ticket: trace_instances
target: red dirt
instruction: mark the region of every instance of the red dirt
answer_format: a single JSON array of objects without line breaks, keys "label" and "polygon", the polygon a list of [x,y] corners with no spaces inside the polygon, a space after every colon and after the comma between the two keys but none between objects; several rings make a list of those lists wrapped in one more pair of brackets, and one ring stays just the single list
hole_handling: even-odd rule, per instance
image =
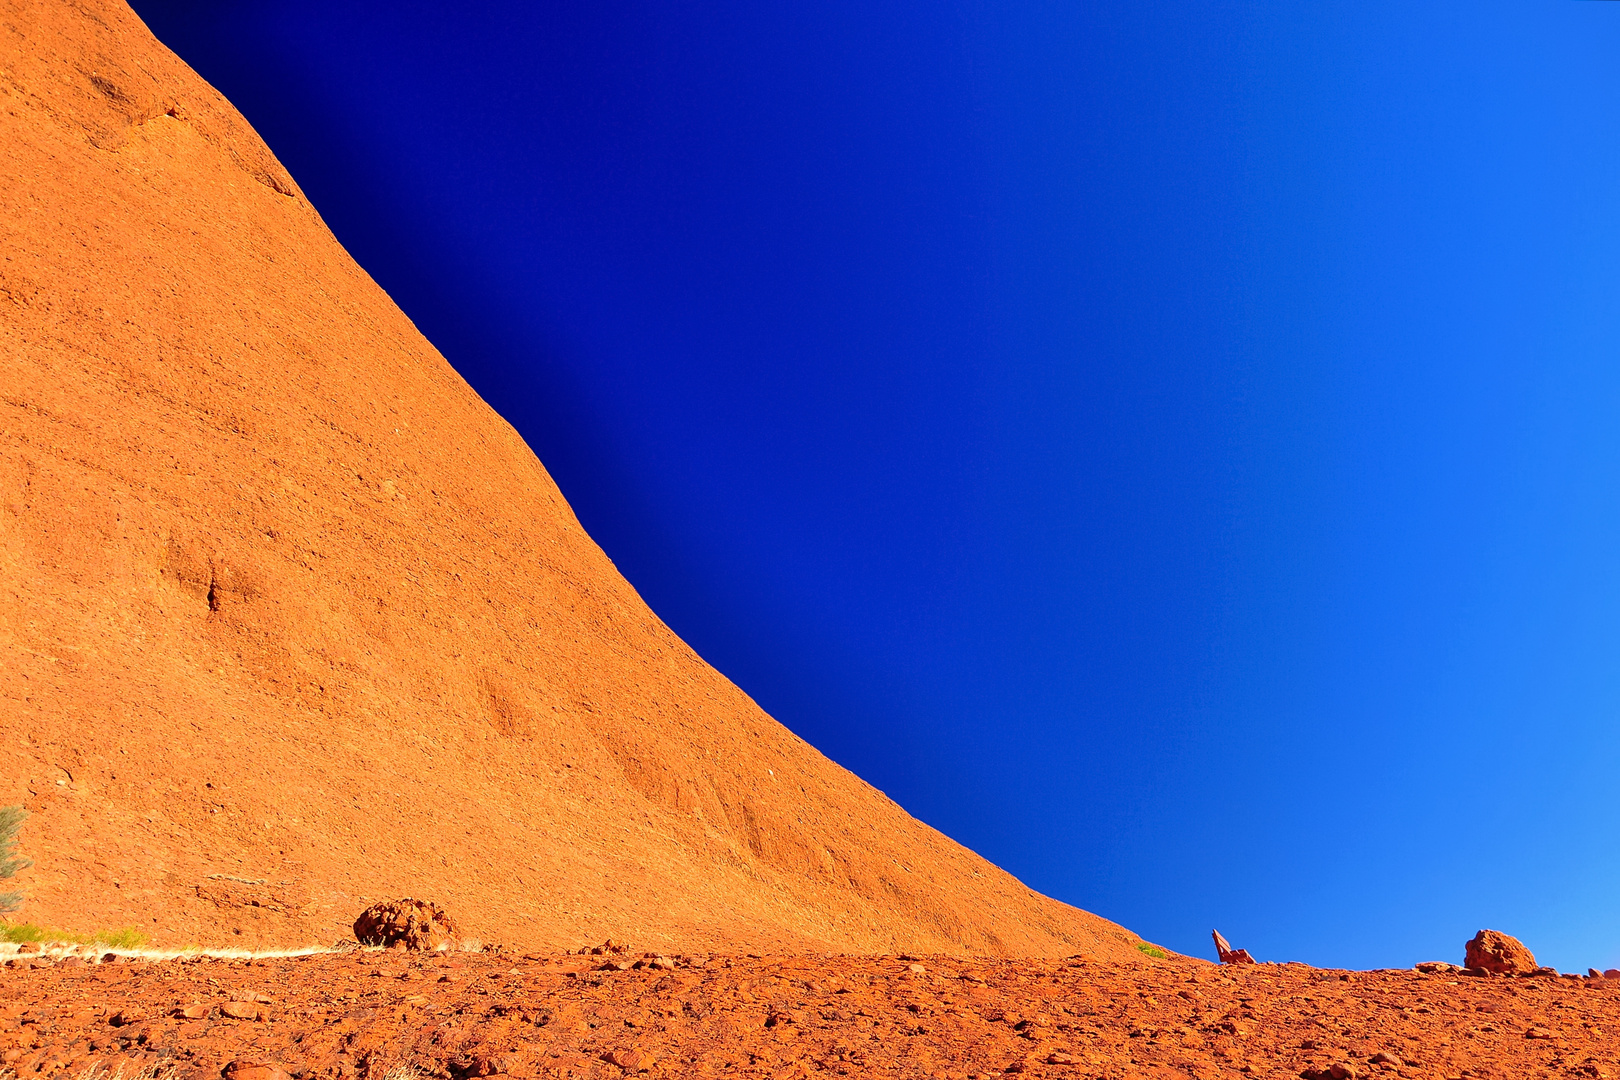
[{"label": "red dirt", "polygon": [[368,903],[412,895],[442,903],[469,936],[547,948],[615,935],[656,947],[1067,955],[1139,960],[1134,934],[1043,896],[921,823],[775,722],[661,624],[585,533],[529,447],[465,383],[337,243],[299,189],[232,106],[179,61],[118,0],[0,0],[0,727],[0,805],[24,802],[25,919],[81,931],[135,925],[160,944],[284,945],[335,941]]},{"label": "red dirt", "polygon": [[277,1065],[300,1079],[380,1080],[401,1065],[453,1080],[479,1075],[618,1078],[646,1068],[650,1076],[809,1076],[982,1077],[1018,1071],[1030,1077],[1129,1078],[1297,1077],[1338,1064],[1359,1078],[1605,1077],[1620,1073],[1620,980],[1426,975],[1410,972],[1340,972],[1273,964],[1223,968],[1183,959],[1133,965],[1086,961],[965,961],[940,957],[710,957],[670,970],[599,971],[601,957],[364,953],[271,961],[163,962],[0,970],[0,1059],[25,1079],[116,1062],[177,1068],[179,1080],[214,1078],[232,1060]]}]

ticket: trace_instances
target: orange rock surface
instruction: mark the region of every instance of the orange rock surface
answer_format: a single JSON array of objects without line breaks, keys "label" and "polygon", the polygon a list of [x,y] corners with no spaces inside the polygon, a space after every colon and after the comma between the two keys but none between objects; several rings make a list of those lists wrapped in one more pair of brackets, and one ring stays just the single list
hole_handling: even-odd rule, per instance
[{"label": "orange rock surface", "polygon": [[940,957],[691,957],[665,967],[602,971],[601,957],[371,953],[250,962],[209,961],[0,968],[0,1058],[21,1077],[82,1076],[95,1066],[173,1068],[179,1080],[212,1080],[231,1061],[264,1065],[307,1080],[366,1080],[415,1074],[455,1080],[478,1076],[595,1078],[748,1076],[795,1080],[810,1077],[980,1078],[1003,1075],[1091,1080],[1182,1080],[1223,1077],[1435,1080],[1538,1077],[1598,1078],[1620,1076],[1620,980],[1427,975],[1406,971],[1350,972],[1267,964],[1220,968],[1185,959],[1129,964],[1065,960],[963,960]]},{"label": "orange rock surface", "polygon": [[135,925],[160,944],[330,943],[370,902],[419,895],[445,905],[468,936],[536,947],[623,936],[649,947],[1094,956],[1138,962],[1135,937],[1115,924],[1042,896],[922,823],[774,722],[663,625],[582,529],[540,462],[340,247],[295,183],[232,106],[175,57],[117,0],[0,0],[0,728],[0,804],[25,803],[23,918],[79,931]]}]

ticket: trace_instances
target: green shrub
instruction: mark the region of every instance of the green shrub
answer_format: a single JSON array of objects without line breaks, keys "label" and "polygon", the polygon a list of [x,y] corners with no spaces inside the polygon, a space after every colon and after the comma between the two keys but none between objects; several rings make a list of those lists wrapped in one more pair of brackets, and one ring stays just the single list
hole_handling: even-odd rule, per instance
[{"label": "green shrub", "polygon": [[1158,947],[1147,942],[1137,942],[1136,947],[1139,951],[1151,958],[1158,959],[1163,959],[1167,958],[1167,953]]},{"label": "green shrub", "polygon": [[[27,815],[21,806],[0,807],[0,880],[8,879],[31,864],[30,860],[22,859],[15,855],[15,842],[22,822]],[[20,906],[22,898],[19,892],[0,893],[0,913],[14,911]]]}]

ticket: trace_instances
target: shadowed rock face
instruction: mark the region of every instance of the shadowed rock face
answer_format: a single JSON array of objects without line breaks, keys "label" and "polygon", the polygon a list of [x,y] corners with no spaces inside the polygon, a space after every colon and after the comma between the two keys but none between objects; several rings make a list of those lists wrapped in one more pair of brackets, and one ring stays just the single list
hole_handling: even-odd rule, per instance
[{"label": "shadowed rock face", "polygon": [[367,904],[404,895],[430,896],[455,913],[466,935],[535,946],[628,937],[646,945],[1088,955],[1139,960],[1133,937],[1111,923],[1043,897],[921,823],[777,724],[663,626],[590,539],[523,440],[479,399],[337,243],[298,188],[239,115],[114,0],[0,0],[0,711],[0,803],[25,802],[25,918],[81,930],[134,924],[160,943],[243,945],[335,940]]},{"label": "shadowed rock face", "polygon": [[421,951],[446,951],[454,946],[458,935],[454,923],[444,911],[428,901],[407,898],[399,901],[387,901],[372,905],[357,918],[353,926],[354,939],[362,945],[403,948]]}]

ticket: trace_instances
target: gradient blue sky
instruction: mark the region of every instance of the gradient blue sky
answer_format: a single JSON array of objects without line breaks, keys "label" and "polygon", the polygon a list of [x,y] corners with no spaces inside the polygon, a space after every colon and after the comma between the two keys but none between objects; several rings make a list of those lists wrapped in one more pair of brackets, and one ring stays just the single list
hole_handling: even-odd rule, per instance
[{"label": "gradient blue sky", "polygon": [[246,112],[357,258],[546,462],[592,533],[666,622],[787,725],[931,823],[1050,894],[1113,918],[1172,948],[1207,956],[1211,926],[1264,958],[1366,968],[1452,958],[1479,927],[1506,929],[1562,969],[1620,966],[1620,59],[1620,5],[1572,2],[1042,3],[1031,0],[436,3],[362,0],[135,0],[153,30]]}]

